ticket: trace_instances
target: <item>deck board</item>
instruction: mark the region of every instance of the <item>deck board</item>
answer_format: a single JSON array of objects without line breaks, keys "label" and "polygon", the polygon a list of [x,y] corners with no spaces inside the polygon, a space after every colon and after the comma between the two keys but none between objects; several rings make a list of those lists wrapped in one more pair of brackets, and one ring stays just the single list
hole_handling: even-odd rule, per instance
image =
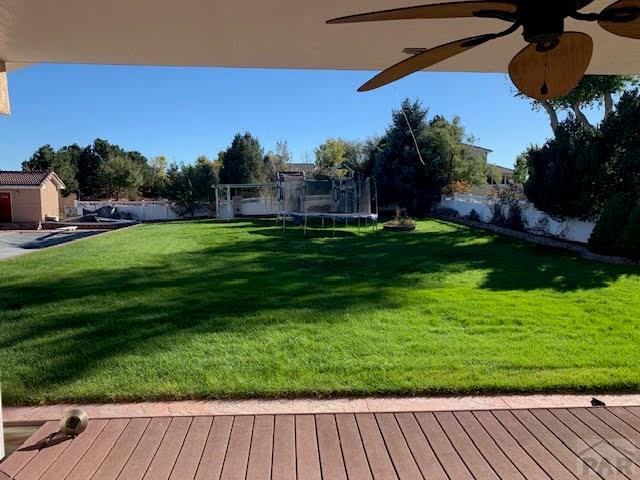
[{"label": "deck board", "polygon": [[320,480],[322,476],[321,472],[315,422],[315,417],[312,415],[296,415],[296,444],[297,470],[298,478],[312,480]]},{"label": "deck board", "polygon": [[640,468],[631,462],[629,465],[620,463],[621,457],[621,453],[604,438],[599,435],[570,412],[565,409],[553,410],[553,414],[577,435],[582,439],[595,451],[612,465],[624,474],[628,476],[627,471],[623,471],[623,466],[631,475],[630,479],[640,478]]},{"label": "deck board", "polygon": [[246,476],[254,419],[252,416],[239,416],[234,418],[231,434],[229,440],[227,453],[224,462],[221,478],[223,480],[244,480]]},{"label": "deck board", "polygon": [[180,480],[184,478],[194,478],[213,422],[213,417],[197,417],[194,418],[183,445],[170,476],[170,480]]},{"label": "deck board", "polygon": [[356,414],[356,418],[359,428],[372,473],[375,480],[382,479],[393,479],[397,478],[394,467],[377,424],[375,417],[371,414]]},{"label": "deck board", "polygon": [[273,441],[273,453],[272,480],[295,480],[296,476],[295,421],[293,415],[280,415],[275,418]]},{"label": "deck board", "polygon": [[131,421],[130,419],[113,419],[108,423],[94,442],[74,468],[72,472],[66,478],[66,480],[80,480],[91,477],[95,473],[114,446],[115,444]]},{"label": "deck board", "polygon": [[318,444],[323,478],[329,478],[337,480],[347,480],[346,472],[341,449],[337,428],[335,416],[331,414],[316,415],[316,427],[318,439]]},{"label": "deck board", "polygon": [[491,413],[486,412],[474,412],[473,415],[499,446],[500,448],[509,459],[528,480],[552,480],[544,471],[529,455],[511,435],[497,420]]},{"label": "deck board", "polygon": [[455,412],[454,416],[478,450],[500,478],[507,478],[515,480],[524,480],[523,476],[490,436],[487,433],[479,422],[475,418],[471,412]]},{"label": "deck board", "polygon": [[78,437],[69,443],[69,445],[59,457],[49,466],[41,477],[41,480],[57,480],[66,478],[81,460],[92,445],[109,422],[108,420],[95,420],[89,424],[82,437]]},{"label": "deck board", "polygon": [[150,422],[135,449],[125,464],[123,469],[117,478],[123,480],[139,480],[143,478],[157,451],[171,422],[171,418],[153,418]]},{"label": "deck board", "polygon": [[423,476],[431,480],[448,480],[447,475],[412,413],[397,413],[395,417],[402,431],[409,448]]},{"label": "deck board", "polygon": [[158,449],[144,477],[145,480],[168,480],[184,442],[192,421],[191,417],[177,417],[172,419],[170,424]]},{"label": "deck board", "polygon": [[[538,418],[530,411],[513,412],[516,417],[535,437],[543,445],[577,478],[581,480],[596,480],[601,477],[587,465],[587,461],[594,459],[603,465],[604,459],[595,457],[595,453],[580,439],[548,412],[537,412]],[[617,474],[613,473],[613,478],[619,478]]]},{"label": "deck board", "polygon": [[234,419],[233,417],[215,417],[206,443],[196,475],[196,480],[219,480],[228,448],[231,431]]},{"label": "deck board", "polygon": [[21,448],[0,464],[0,480],[139,480],[146,479],[179,480],[380,480],[395,479],[463,480],[480,479],[533,480],[615,480],[640,478],[640,408],[632,407],[576,408],[431,412],[311,414],[135,418],[91,420],[86,431],[76,438],[38,449],[29,448],[58,430],[57,422],[48,422],[30,437]]},{"label": "deck board", "polygon": [[247,480],[261,480],[271,478],[273,448],[274,426],[274,415],[264,415],[255,418],[252,440],[250,450],[249,462],[247,472]]},{"label": "deck board", "polygon": [[429,440],[441,464],[451,480],[467,480],[472,479],[472,475],[445,433],[437,421],[432,413],[416,413],[415,416],[424,434]]},{"label": "deck board", "polygon": [[371,472],[355,418],[354,414],[339,414],[335,416],[346,469],[349,480],[373,480]]},{"label": "deck board", "polygon": [[[138,418],[131,420],[125,428],[123,432],[96,471],[91,480],[112,480],[116,479],[132,454],[150,423],[151,419],[147,418]],[[74,471],[72,475],[76,477],[76,480],[83,480],[83,477],[77,477]]]}]

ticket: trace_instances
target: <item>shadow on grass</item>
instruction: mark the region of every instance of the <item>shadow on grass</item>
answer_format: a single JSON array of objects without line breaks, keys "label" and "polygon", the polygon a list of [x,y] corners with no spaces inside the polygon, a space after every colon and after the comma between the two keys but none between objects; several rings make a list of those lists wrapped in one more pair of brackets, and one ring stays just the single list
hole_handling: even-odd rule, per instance
[{"label": "shadow on grass", "polygon": [[[337,230],[335,238],[330,230],[310,230],[305,238],[300,229],[281,230],[270,221],[245,221],[238,224],[224,224],[223,228],[243,231],[243,237],[229,236],[227,243],[175,254],[154,252],[142,266],[137,262],[126,268],[93,267],[89,259],[82,270],[35,280],[31,277],[10,282],[0,289],[0,306],[4,320],[0,337],[0,351],[38,349],[37,378],[19,380],[23,383],[37,382],[33,390],[45,395],[48,389],[79,378],[108,359],[143,348],[147,351],[163,349],[179,334],[209,332],[253,332],[281,322],[304,323],[342,321],[343,316],[321,315],[330,312],[356,312],[382,308],[402,308],[398,290],[431,287],[436,288],[451,275],[476,270],[485,272],[479,288],[503,291],[547,289],[558,292],[603,288],[621,275],[638,273],[628,268],[609,266],[578,260],[573,257],[461,227],[434,232],[415,232],[405,235],[391,234],[381,231],[356,234],[350,230]],[[5,398],[10,403],[24,400],[19,393],[13,394],[10,382],[5,389]],[[280,315],[282,309],[289,311],[300,309],[300,314]],[[94,399],[85,395],[82,401],[105,400],[102,396]],[[13,361],[10,352],[3,361]],[[198,222],[202,227],[211,222]],[[8,370],[17,371],[15,364]]]}]

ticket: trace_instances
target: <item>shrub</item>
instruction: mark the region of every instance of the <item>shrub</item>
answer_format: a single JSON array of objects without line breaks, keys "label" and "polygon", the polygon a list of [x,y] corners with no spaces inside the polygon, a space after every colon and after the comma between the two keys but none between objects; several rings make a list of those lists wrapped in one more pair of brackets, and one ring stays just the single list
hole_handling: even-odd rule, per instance
[{"label": "shrub", "polygon": [[492,216],[490,222],[492,224],[498,226],[505,226],[506,222],[506,218],[504,214],[503,203],[499,202],[494,202],[491,207]]},{"label": "shrub", "polygon": [[519,202],[515,201],[510,204],[508,214],[503,225],[507,228],[518,231],[525,231],[525,223],[523,219],[522,210]]},{"label": "shrub", "polygon": [[469,183],[465,181],[455,181],[450,183],[443,188],[443,194],[447,197],[452,197],[457,194],[467,194],[471,192],[471,187]]},{"label": "shrub", "polygon": [[457,218],[459,217],[459,213],[455,209],[449,208],[439,208],[434,212],[436,216],[444,218]]},{"label": "shrub", "polygon": [[604,254],[611,255],[617,254],[616,245],[629,219],[630,214],[634,207],[633,197],[630,194],[621,192],[613,196],[606,204],[600,218],[597,222],[588,244],[591,251]]},{"label": "shrub", "polygon": [[482,221],[480,216],[478,212],[474,209],[473,208],[469,214],[468,213],[467,219],[471,221],[477,222],[481,222]]},{"label": "shrub", "polygon": [[617,241],[615,246],[615,250],[622,255],[636,260],[640,260],[640,205],[638,205],[633,210],[628,219],[627,223]]}]

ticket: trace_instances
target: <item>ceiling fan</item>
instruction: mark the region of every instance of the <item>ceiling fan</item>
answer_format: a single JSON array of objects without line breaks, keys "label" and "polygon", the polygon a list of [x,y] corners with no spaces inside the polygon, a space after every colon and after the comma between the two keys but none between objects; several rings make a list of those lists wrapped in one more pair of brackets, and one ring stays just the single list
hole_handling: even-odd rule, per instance
[{"label": "ceiling fan", "polygon": [[583,13],[579,11],[595,0],[523,0],[479,1],[473,0],[402,8],[353,15],[329,20],[328,24],[337,24],[393,20],[424,19],[438,19],[472,17],[496,19],[511,23],[508,29],[501,32],[470,37],[429,49],[408,49],[404,52],[416,54],[386,69],[360,87],[358,91],[367,91],[377,88],[424,69],[492,40],[512,34],[523,26],[523,36],[528,45],[515,56],[509,66],[509,74],[514,84],[522,93],[538,100],[551,99],[563,96],[571,92],[583,77],[590,63],[593,51],[593,40],[589,35],[579,32],[565,32],[565,19],[570,18],[585,21],[598,22],[601,27],[614,34],[627,38],[640,39],[640,0],[619,0],[599,13]]}]

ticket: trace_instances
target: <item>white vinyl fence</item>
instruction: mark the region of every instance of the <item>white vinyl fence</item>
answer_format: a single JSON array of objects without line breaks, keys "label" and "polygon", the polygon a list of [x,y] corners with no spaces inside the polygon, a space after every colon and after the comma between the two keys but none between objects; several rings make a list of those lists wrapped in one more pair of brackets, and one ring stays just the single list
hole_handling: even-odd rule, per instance
[{"label": "white vinyl fence", "polygon": [[[566,240],[583,243],[587,243],[590,236],[595,226],[594,222],[587,222],[575,219],[569,219],[562,221],[555,220],[545,213],[538,210],[530,203],[522,200],[520,203],[527,232],[555,237]],[[456,195],[450,198],[443,198],[440,203],[441,207],[455,210],[461,216],[468,216],[472,210],[476,211],[482,222],[490,222],[493,215],[492,210],[495,200],[490,197],[470,195]]]},{"label": "white vinyl fence", "polygon": [[[142,221],[173,220],[182,218],[176,211],[172,202],[166,201],[122,202],[100,201],[75,201],[76,215],[82,215],[86,212],[94,212],[103,207],[115,207],[118,212],[128,214],[132,216],[134,220]],[[206,216],[210,214],[206,211],[196,212],[194,216]]]}]

